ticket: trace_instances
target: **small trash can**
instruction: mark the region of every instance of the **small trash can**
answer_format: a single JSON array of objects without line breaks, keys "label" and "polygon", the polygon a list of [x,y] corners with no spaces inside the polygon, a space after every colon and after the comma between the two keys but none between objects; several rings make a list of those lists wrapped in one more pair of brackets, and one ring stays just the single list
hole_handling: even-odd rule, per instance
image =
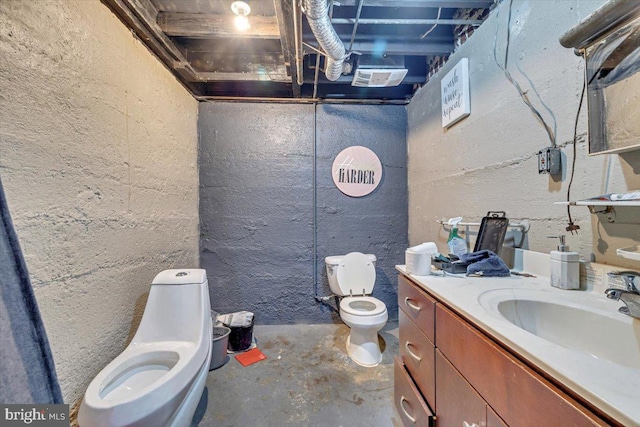
[{"label": "small trash can", "polygon": [[229,351],[235,352],[239,352],[247,350],[251,346],[253,339],[253,329],[255,318],[253,315],[251,322],[249,326],[230,326],[230,333],[228,343],[228,347]]},{"label": "small trash can", "polygon": [[213,331],[212,348],[211,353],[210,370],[216,369],[225,364],[227,356],[227,350],[229,337],[231,330],[224,326],[214,326]]}]

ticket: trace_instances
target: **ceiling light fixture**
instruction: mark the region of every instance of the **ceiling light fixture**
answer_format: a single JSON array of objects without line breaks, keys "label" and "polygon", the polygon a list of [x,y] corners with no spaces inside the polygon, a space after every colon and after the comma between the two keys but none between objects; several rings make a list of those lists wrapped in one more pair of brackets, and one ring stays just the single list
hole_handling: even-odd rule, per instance
[{"label": "ceiling light fixture", "polygon": [[234,20],[234,24],[239,31],[247,31],[250,27],[248,16],[251,10],[250,6],[244,1],[234,1],[231,5],[231,10],[236,16]]}]

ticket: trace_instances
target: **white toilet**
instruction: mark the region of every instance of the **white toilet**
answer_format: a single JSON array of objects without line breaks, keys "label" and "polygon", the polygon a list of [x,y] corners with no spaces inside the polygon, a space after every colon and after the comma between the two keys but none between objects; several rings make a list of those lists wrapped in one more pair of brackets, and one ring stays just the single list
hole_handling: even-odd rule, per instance
[{"label": "white toilet", "polygon": [[376,276],[375,267],[376,257],[372,254],[363,254],[356,251],[343,256],[327,256],[325,260],[330,288],[336,295],[345,297],[340,300],[339,310],[341,318],[350,328],[350,334],[346,341],[347,352],[351,359],[362,366],[369,367],[376,366],[381,362],[382,358],[378,340],[378,331],[386,324],[388,317],[386,305],[381,301],[371,296],[375,283]]},{"label": "white toilet", "polygon": [[212,330],[208,284],[205,270],[200,269],[164,270],[154,278],[140,325],[130,345],[100,372],[89,385],[79,410],[78,420],[80,427],[153,426],[189,426],[202,395],[209,367],[212,341]]}]

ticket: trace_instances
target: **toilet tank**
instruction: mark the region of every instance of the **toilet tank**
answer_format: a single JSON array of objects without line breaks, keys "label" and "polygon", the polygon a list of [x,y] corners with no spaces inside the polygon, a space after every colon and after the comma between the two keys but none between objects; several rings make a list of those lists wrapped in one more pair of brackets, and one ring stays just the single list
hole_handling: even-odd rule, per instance
[{"label": "toilet tank", "polygon": [[[336,256],[326,256],[325,261],[329,285],[332,292],[336,295],[342,296],[343,294],[337,282],[337,267],[340,262],[345,255],[340,255]],[[375,268],[377,257],[373,254],[364,254],[370,258]]]},{"label": "toilet tank", "polygon": [[175,269],[163,271],[157,274],[152,283],[141,321],[133,341],[138,342],[173,341],[195,341],[202,335],[203,327],[207,326],[206,320],[210,318],[210,303],[206,271],[202,269]]}]

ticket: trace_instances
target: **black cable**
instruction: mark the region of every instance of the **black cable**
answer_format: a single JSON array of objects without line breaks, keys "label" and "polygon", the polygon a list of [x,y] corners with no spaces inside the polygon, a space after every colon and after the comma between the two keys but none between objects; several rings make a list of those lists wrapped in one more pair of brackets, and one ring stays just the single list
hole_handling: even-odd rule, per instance
[{"label": "black cable", "polygon": [[513,0],[509,0],[506,43],[505,48],[504,66],[498,62],[497,58],[496,47],[497,36],[499,27],[498,28],[499,7],[496,16],[496,32],[494,38],[493,54],[494,60],[498,66],[504,73],[507,78],[517,90],[523,101],[540,122],[543,126],[549,138],[552,147],[556,147],[556,142],[555,135],[538,110],[533,105],[521,87],[508,70],[507,68],[508,64],[508,58],[510,39],[510,25],[512,10],[512,6]]},{"label": "black cable", "polygon": [[578,109],[576,115],[574,126],[573,151],[572,168],[567,190],[567,205],[568,225],[565,229],[573,234],[574,230],[577,234],[577,230],[580,229],[579,225],[574,224],[570,211],[571,207],[570,202],[570,196],[571,188],[574,176],[576,159],[577,151],[577,130],[581,109],[583,104],[584,96],[586,91],[587,85],[586,73],[585,72],[584,82],[581,93]]}]

